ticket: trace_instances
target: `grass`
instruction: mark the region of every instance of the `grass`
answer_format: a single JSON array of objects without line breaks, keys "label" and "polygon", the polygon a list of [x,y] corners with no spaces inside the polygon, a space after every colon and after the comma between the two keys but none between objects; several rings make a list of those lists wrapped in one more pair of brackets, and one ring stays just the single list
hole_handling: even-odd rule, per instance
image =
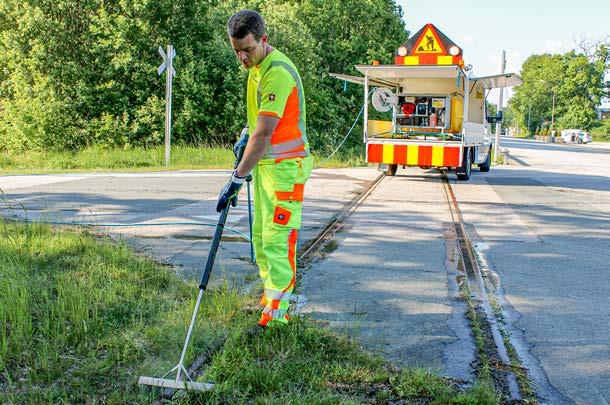
[{"label": "grass", "polygon": [[[226,169],[233,167],[234,157],[231,149],[226,147],[214,147],[172,146],[170,164],[168,168],[164,164],[164,147],[121,149],[122,148],[108,149],[96,147],[87,148],[76,152],[39,152],[15,153],[1,152],[0,157],[0,174],[19,174],[42,173],[95,171],[149,171],[172,170]],[[333,168],[366,165],[361,148],[343,151],[329,160],[325,160],[326,156],[321,156],[314,154],[317,162],[323,163],[323,167]]]},{"label": "grass", "polygon": [[[179,355],[196,296],[196,285],[180,280],[171,269],[134,255],[125,244],[114,244],[77,229],[61,230],[39,225],[0,222],[0,403],[151,403],[156,397],[155,393],[136,385],[138,375],[160,375],[173,366]],[[397,370],[344,336],[336,334],[307,319],[296,317],[288,327],[271,329],[255,337],[243,333],[256,321],[255,296],[225,287],[206,291],[188,360],[226,337],[226,343],[213,358],[201,379],[217,384],[213,392],[183,395],[174,400],[178,403],[353,403],[399,401],[423,403],[498,403],[493,391],[479,384],[467,392],[451,381],[416,369]]]}]

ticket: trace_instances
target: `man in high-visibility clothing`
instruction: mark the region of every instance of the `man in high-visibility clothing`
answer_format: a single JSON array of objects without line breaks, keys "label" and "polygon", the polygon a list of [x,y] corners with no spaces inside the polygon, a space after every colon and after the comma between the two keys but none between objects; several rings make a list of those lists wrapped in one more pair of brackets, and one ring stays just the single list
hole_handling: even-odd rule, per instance
[{"label": "man in high-visibility clothing", "polygon": [[242,66],[249,70],[247,90],[247,103],[248,131],[243,131],[242,136],[235,146],[235,151],[242,145],[246,145],[242,160],[229,181],[221,191],[217,207],[218,213],[229,203],[236,204],[239,191],[246,177],[252,172],[254,180],[254,193],[255,215],[253,227],[253,242],[261,277],[264,283],[264,292],[260,302],[263,308],[258,325],[265,327],[270,325],[287,323],[290,297],[295,286],[298,230],[301,226],[301,210],[304,187],[313,166],[306,134],[304,91],[298,71],[289,58],[268,44],[264,21],[257,11],[243,10],[233,15],[228,21],[227,28],[230,42]]}]

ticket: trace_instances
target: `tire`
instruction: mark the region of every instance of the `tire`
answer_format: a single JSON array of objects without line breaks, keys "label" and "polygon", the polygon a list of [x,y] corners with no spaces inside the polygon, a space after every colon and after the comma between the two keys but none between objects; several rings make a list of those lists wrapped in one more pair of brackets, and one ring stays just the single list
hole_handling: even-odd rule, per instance
[{"label": "tire", "polygon": [[456,171],[457,175],[457,179],[461,181],[466,181],[470,179],[472,166],[471,153],[470,148],[465,148],[462,166]]},{"label": "tire", "polygon": [[583,142],[581,138],[580,137],[577,139],[577,143],[579,144],[582,144]]},{"label": "tire", "polygon": [[388,168],[385,172],[385,175],[388,176],[395,176],[397,171],[398,165],[396,164],[390,164],[389,163]]},{"label": "tire", "polygon": [[481,164],[478,165],[479,168],[481,172],[488,172],[490,171],[491,161],[491,152],[493,145],[491,145],[485,162]]}]

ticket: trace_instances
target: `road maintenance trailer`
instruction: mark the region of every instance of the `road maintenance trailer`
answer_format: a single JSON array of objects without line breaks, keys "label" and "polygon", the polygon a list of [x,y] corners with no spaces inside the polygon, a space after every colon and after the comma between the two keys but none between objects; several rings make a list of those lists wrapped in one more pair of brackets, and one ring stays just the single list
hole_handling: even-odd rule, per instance
[{"label": "road maintenance trailer", "polygon": [[[355,65],[356,69],[364,75],[363,77],[340,74],[330,74],[339,79],[364,85],[364,139],[367,162],[376,164],[390,176],[394,176],[399,166],[415,166],[456,171],[459,180],[469,180],[472,164],[476,164],[482,172],[490,171],[492,144],[490,123],[501,122],[502,114],[492,117],[487,117],[486,98],[490,89],[521,84],[520,77],[512,73],[483,77],[474,77],[471,72],[472,65],[465,66],[462,56],[462,48],[458,46],[432,24],[427,24],[395,52],[394,64],[382,65],[375,61],[370,65]],[[369,102],[378,111],[370,118]]]}]

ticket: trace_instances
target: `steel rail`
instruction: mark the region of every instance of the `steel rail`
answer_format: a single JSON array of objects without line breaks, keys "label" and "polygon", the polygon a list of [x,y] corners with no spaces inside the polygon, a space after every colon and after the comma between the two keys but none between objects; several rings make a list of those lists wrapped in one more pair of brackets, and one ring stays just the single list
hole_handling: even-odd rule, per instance
[{"label": "steel rail", "polygon": [[502,363],[502,369],[506,371],[506,381],[512,401],[520,401],[522,398],[516,377],[511,370],[512,366],[499,326],[498,322],[491,306],[487,290],[470,240],[467,233],[463,217],[456,198],[446,173],[443,171],[441,176],[443,183],[451,215],[457,242],[459,245],[459,250],[465,270],[468,287],[471,293],[471,297],[480,303],[486,319],[490,326],[495,348]]}]

